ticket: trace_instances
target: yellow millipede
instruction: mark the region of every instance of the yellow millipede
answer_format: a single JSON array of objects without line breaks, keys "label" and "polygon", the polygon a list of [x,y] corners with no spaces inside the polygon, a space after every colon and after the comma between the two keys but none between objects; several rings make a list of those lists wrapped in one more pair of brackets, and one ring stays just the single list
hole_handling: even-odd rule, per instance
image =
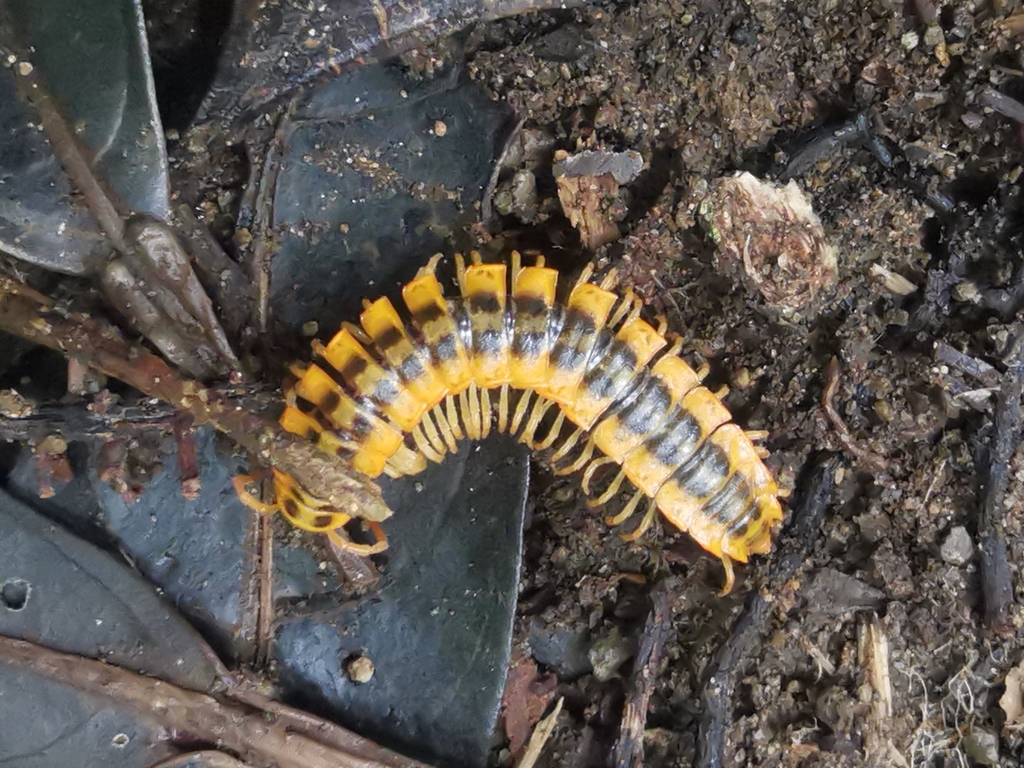
[{"label": "yellow millipede", "polygon": [[[663,331],[640,318],[641,302],[631,291],[616,295],[614,271],[594,283],[592,265],[586,268],[563,302],[556,297],[560,275],[538,256],[535,266],[522,266],[519,252],[511,253],[511,265],[483,262],[475,252],[470,265],[455,256],[460,297],[447,298],[435,273],[440,256],[435,256],[401,292],[411,320],[407,323],[387,298],[365,303],[359,326],[347,323],[325,344],[313,342],[314,363],[294,370],[298,382],[286,391],[281,427],[314,442],[320,450],[342,457],[367,477],[414,475],[456,449],[460,440],[485,438],[493,428],[511,433],[535,451],[550,451],[550,464],[558,474],[582,472],[582,488],[589,496],[596,471],[607,464],[619,467],[612,481],[590,504],[601,507],[619,494],[627,482],[634,490],[621,512],[606,519],[609,526],[624,523],[647,501],[639,526],[622,538],[634,541],[649,528],[657,511],[724,563],[727,593],[735,582],[732,562],[769,552],[773,530],[782,518],[777,484],[762,461],[765,452],[753,443],[765,433],[744,431],[734,424],[719,395],[701,385],[703,375],[679,357],[681,342],[669,345]],[[338,545],[361,554],[375,554],[387,547],[380,524],[368,521],[378,540],[370,546],[353,543],[338,532],[352,517],[307,493],[290,475],[274,469],[275,504],[260,503],[244,489],[249,477],[235,479],[241,499],[263,513],[279,512],[301,530],[326,533]]]}]

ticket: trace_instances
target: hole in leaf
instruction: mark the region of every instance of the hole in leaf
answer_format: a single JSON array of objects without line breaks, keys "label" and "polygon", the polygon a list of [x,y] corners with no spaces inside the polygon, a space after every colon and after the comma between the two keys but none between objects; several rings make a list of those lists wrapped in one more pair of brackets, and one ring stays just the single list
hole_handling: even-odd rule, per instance
[{"label": "hole in leaf", "polygon": [[22,579],[9,579],[0,586],[0,603],[9,610],[14,611],[19,611],[25,608],[28,601],[31,586],[29,582]]}]

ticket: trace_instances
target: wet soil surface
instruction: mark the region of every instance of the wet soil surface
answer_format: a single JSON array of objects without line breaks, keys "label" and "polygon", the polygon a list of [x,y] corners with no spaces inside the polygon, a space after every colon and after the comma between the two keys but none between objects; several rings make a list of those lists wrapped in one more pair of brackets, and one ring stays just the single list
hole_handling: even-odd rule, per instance
[{"label": "wet soil surface", "polygon": [[[743,568],[734,594],[718,598],[723,570],[667,524],[637,544],[623,544],[580,497],[578,484],[539,469],[527,536],[516,645],[524,675],[540,662],[531,696],[565,696],[566,708],[542,765],[605,765],[615,738],[652,582],[670,580],[675,625],[647,719],[645,766],[693,764],[709,659],[729,637],[747,590],[765,590],[771,607],[759,638],[736,670],[721,765],[780,766],[1019,764],[1022,753],[1019,709],[1004,699],[1003,677],[1020,661],[1023,458],[1020,451],[1009,460],[1007,494],[994,524],[1008,547],[1014,594],[1001,623],[986,622],[978,554],[979,518],[995,405],[1019,308],[1021,131],[1005,105],[1024,90],[1016,18],[986,6],[883,3],[703,4],[655,1],[510,19],[477,27],[463,39],[468,74],[499,99],[508,99],[525,122],[495,193],[498,245],[541,248],[569,262],[582,251],[559,208],[551,167],[556,150],[638,151],[646,166],[623,202],[619,239],[596,250],[597,259],[615,266],[682,338],[690,360],[711,365],[710,381],[732,387],[724,402],[745,428],[768,430],[769,465],[789,489],[819,450],[843,453],[822,533],[808,561],[784,584],[765,585],[766,559]],[[796,313],[774,305],[715,254],[698,222],[696,205],[715,179],[739,171],[797,183],[810,200],[837,255],[837,279]],[[840,376],[830,401],[850,433],[844,439],[821,407],[832,357]],[[950,361],[950,348],[996,365],[985,380]],[[870,659],[888,653],[887,681]]]}]

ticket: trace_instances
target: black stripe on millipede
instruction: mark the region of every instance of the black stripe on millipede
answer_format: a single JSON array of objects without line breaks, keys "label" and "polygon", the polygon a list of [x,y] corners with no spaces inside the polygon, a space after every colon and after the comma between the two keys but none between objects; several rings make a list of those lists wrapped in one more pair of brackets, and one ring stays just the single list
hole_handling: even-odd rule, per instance
[{"label": "black stripe on millipede", "polygon": [[523,315],[529,317],[537,317],[541,316],[547,312],[548,308],[547,304],[541,299],[534,297],[514,298],[515,315]]},{"label": "black stripe on millipede", "polygon": [[352,381],[366,370],[368,363],[361,357],[357,356],[352,358],[348,361],[340,372],[343,378],[348,381]]},{"label": "black stripe on millipede", "polygon": [[379,336],[374,339],[375,343],[383,353],[402,341],[404,337],[402,332],[398,329],[394,327],[387,327]]},{"label": "black stripe on millipede", "polygon": [[495,314],[501,311],[501,307],[496,294],[489,292],[478,292],[468,297],[468,303],[471,310],[475,313]]},{"label": "black stripe on millipede", "polygon": [[329,390],[324,394],[319,403],[319,409],[327,414],[333,413],[337,408],[342,400],[340,396],[335,390]]},{"label": "black stripe on millipede", "polygon": [[441,307],[434,303],[430,303],[421,309],[413,315],[413,320],[422,327],[432,323],[446,314],[445,310]]}]

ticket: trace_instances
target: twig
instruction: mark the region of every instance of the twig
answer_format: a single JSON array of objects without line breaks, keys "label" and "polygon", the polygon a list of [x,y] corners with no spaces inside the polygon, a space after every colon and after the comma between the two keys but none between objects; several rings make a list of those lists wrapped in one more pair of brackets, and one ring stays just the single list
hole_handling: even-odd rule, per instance
[{"label": "twig", "polygon": [[207,768],[254,768],[248,763],[243,762],[225,753],[213,750],[202,750],[178,755],[149,766],[147,768],[190,768],[197,765]]},{"label": "twig", "polygon": [[212,743],[239,755],[243,760],[257,764],[273,764],[283,768],[428,768],[425,764],[398,755],[351,733],[347,750],[340,750],[308,735],[293,732],[288,723],[231,703],[223,703],[206,694],[191,691],[102,662],[53,651],[29,642],[0,636],[0,662],[59,682],[87,695],[101,697],[112,706],[124,708],[169,733],[187,733],[196,741]]},{"label": "twig", "polygon": [[[113,246],[122,254],[127,251],[123,213],[127,210],[119,199],[96,175],[88,158],[88,152],[62,115],[48,89],[38,67],[12,67],[17,76],[16,83],[22,94],[37,110],[43,129],[56,157],[60,160],[69,178],[80,191],[87,206]],[[15,36],[9,32],[0,38],[0,53],[5,59],[29,62],[31,57],[16,41]]]},{"label": "twig", "polygon": [[935,357],[936,361],[949,365],[964,373],[973,377],[986,387],[994,388],[999,386],[1001,378],[999,373],[994,367],[983,361],[961,352],[948,344],[940,341],[935,343]]},{"label": "twig", "polygon": [[640,641],[630,688],[628,692],[618,739],[615,745],[614,764],[618,768],[642,768],[644,744],[643,739],[649,702],[654,689],[654,682],[660,674],[664,645],[673,633],[671,605],[667,583],[663,580],[656,585],[650,595],[652,606]]},{"label": "twig", "polygon": [[794,505],[792,519],[780,538],[777,552],[768,570],[765,590],[749,592],[743,610],[730,631],[728,639],[717,651],[707,668],[703,697],[705,709],[699,729],[697,767],[702,768],[721,768],[727,730],[732,722],[732,694],[740,666],[762,633],[773,604],[770,596],[789,580],[808,558],[821,534],[820,529],[832,490],[838,459],[833,456],[816,463],[803,485],[803,492]]},{"label": "twig", "polygon": [[866,463],[875,471],[881,472],[887,470],[887,463],[885,458],[860,445],[853,437],[843,419],[835,409],[832,402],[839,383],[840,370],[837,359],[833,357],[830,361],[825,372],[825,385],[822,400],[822,405],[845,450],[852,454]]},{"label": "twig", "polygon": [[162,359],[140,346],[126,341],[113,326],[83,315],[63,314],[37,293],[16,280],[0,278],[0,329],[76,358],[98,371],[129,384],[149,396],[158,398],[193,416],[197,424],[209,424],[230,437],[238,446],[264,462],[294,477],[308,492],[332,505],[335,509],[376,521],[386,519],[391,513],[381,498],[379,487],[367,478],[353,471],[344,459],[319,451],[313,444],[285,433],[268,416],[250,412],[237,403],[226,400],[197,382],[180,376]]},{"label": "twig", "polygon": [[978,97],[978,103],[982,106],[990,109],[1019,123],[1024,123],[1024,104],[992,88],[985,88]]},{"label": "twig", "polygon": [[1003,530],[1004,502],[1009,476],[1009,464],[1019,443],[1022,422],[1021,397],[1024,390],[1024,367],[1021,360],[1021,352],[1024,345],[1024,327],[1017,327],[1013,345],[1006,359],[1008,368],[1003,378],[995,410],[994,423],[995,433],[983,462],[988,469],[982,473],[986,478],[978,516],[979,555],[985,623],[989,630],[1002,633],[1014,631],[1009,611],[1013,601],[1013,585]]},{"label": "twig", "polygon": [[543,749],[552,734],[563,705],[564,697],[560,697],[549,715],[538,722],[516,768],[533,768]]},{"label": "twig", "polygon": [[256,536],[259,555],[258,562],[258,608],[256,632],[256,663],[259,668],[264,668],[269,664],[271,657],[271,645],[274,638],[273,628],[274,620],[273,579],[273,532],[270,519],[261,514],[256,521]]}]

